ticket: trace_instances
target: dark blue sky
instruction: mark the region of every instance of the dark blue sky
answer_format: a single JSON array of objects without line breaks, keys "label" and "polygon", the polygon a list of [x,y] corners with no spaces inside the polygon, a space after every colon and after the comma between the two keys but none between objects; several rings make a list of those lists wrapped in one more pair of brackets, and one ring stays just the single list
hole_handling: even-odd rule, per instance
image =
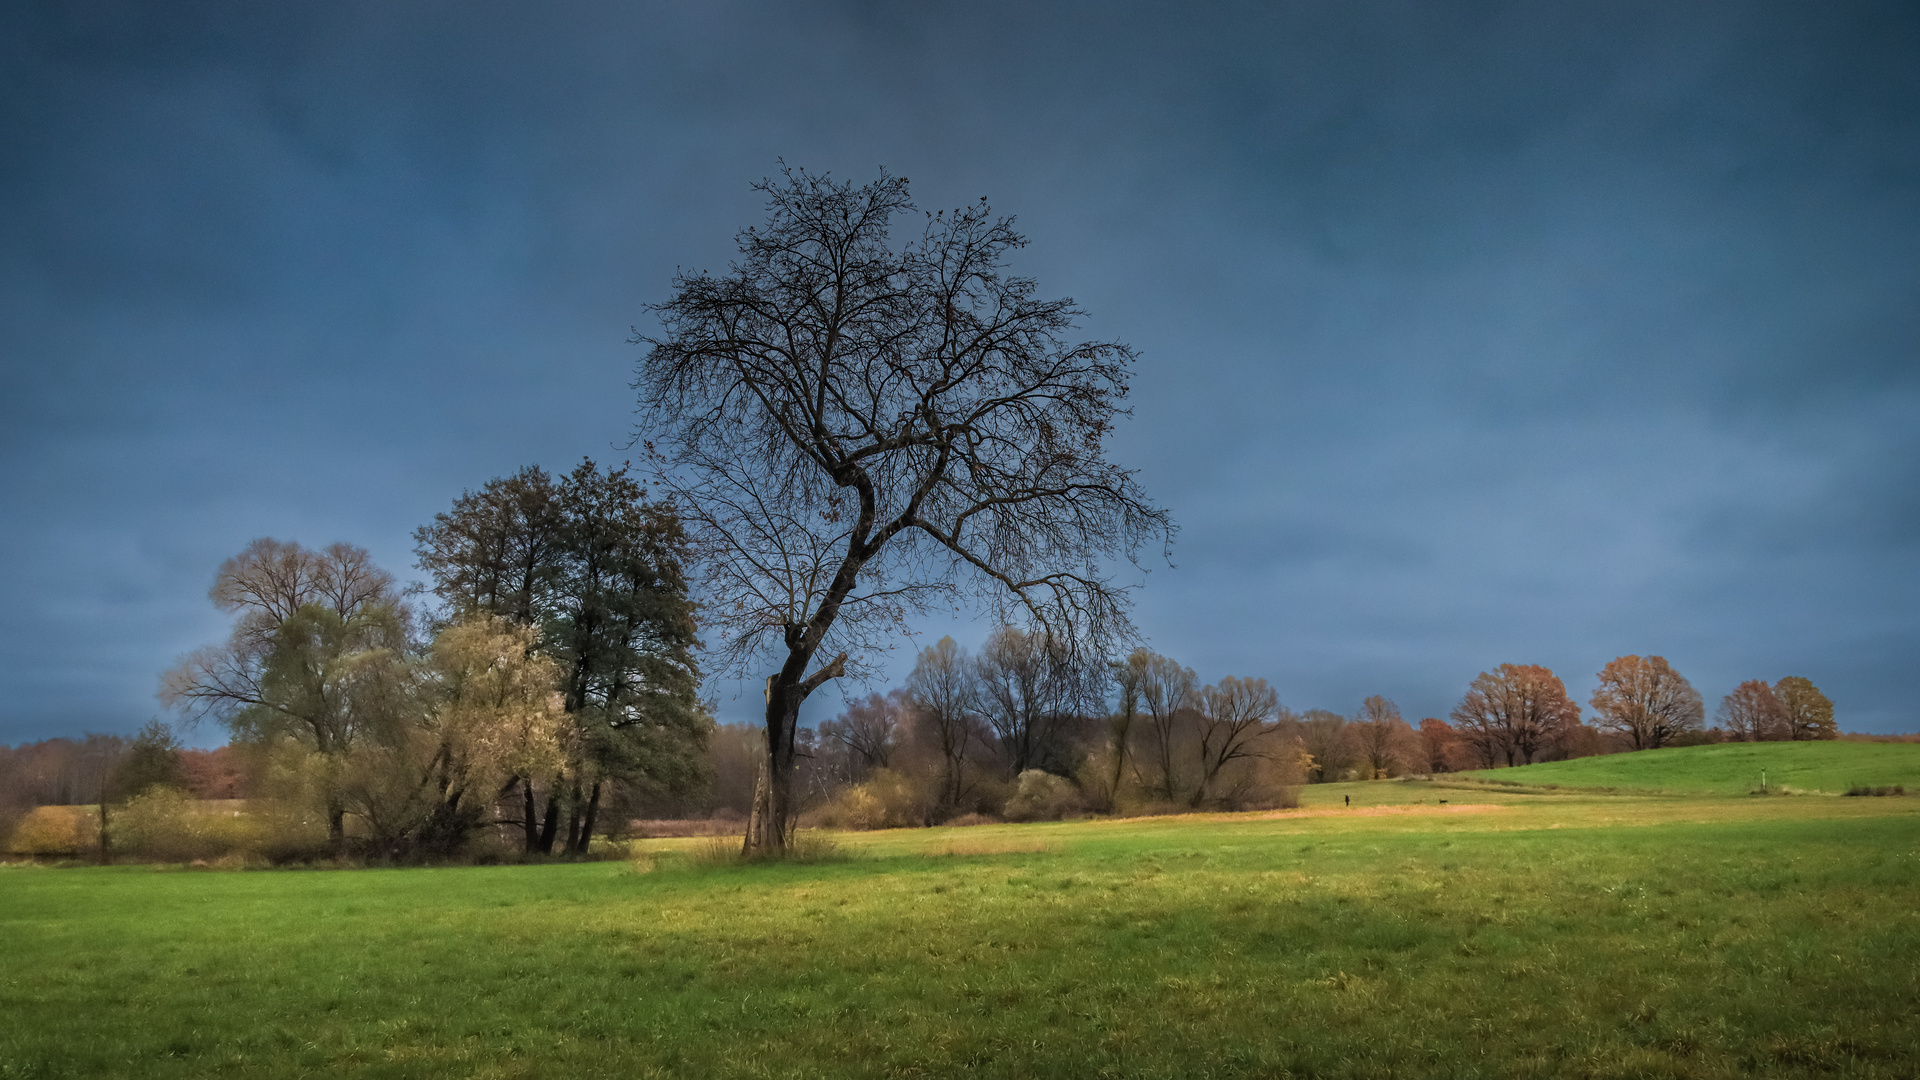
[{"label": "dark blue sky", "polygon": [[[1411,718],[1445,714],[1477,672],[1504,661],[1548,664],[1583,702],[1601,665],[1621,652],[1663,653],[1714,702],[1741,679],[1803,673],[1829,692],[1849,730],[1913,730],[1920,655],[1920,9],[1909,3],[1341,3],[1281,5],[783,4],[6,4],[0,19],[0,742],[137,726],[155,712],[156,675],[178,654],[226,632],[204,595],[219,562],[256,536],[358,543],[411,577],[411,531],[465,489],[520,466],[618,457],[632,417],[630,334],[679,266],[723,268],[736,230],[762,217],[751,183],[785,161],[863,181],[885,165],[930,209],[988,198],[1033,237],[1017,268],[1090,311],[1087,331],[1140,349],[1134,414],[1114,448],[1183,526],[1174,561],[1145,580],[1136,615],[1151,644],[1201,673],[1266,676],[1290,706],[1353,710],[1371,692],[1396,697]],[[724,719],[751,719],[758,701],[718,685]],[[971,644],[983,627],[932,624]]]}]

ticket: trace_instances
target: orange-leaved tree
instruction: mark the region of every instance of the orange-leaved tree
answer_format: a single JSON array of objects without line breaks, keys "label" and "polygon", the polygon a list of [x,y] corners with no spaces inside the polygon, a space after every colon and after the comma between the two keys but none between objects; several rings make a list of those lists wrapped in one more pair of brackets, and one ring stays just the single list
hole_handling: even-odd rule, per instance
[{"label": "orange-leaved tree", "polygon": [[1598,685],[1590,700],[1598,727],[1626,735],[1634,749],[1654,749],[1668,745],[1684,733],[1699,730],[1705,715],[1701,694],[1661,656],[1625,655],[1610,661],[1598,674]]},{"label": "orange-leaved tree", "polygon": [[1580,721],[1580,707],[1570,699],[1560,678],[1545,666],[1504,664],[1476,676],[1463,700],[1449,713],[1463,739],[1478,750],[1483,760],[1491,764],[1503,759],[1506,765],[1529,764],[1539,754],[1557,745],[1560,739]]}]

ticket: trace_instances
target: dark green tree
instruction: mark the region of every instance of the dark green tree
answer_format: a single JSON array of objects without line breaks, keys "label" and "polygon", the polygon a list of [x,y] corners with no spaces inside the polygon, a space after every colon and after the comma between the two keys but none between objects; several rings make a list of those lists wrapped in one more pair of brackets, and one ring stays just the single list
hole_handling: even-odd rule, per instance
[{"label": "dark green tree", "polygon": [[113,766],[108,786],[113,801],[123,801],[156,786],[182,788],[186,785],[180,742],[170,727],[157,719],[149,721],[126,745]]},{"label": "dark green tree", "polygon": [[686,536],[671,508],[650,501],[625,466],[604,469],[587,460],[557,481],[535,466],[492,481],[416,532],[417,554],[450,618],[485,611],[539,629],[540,651],[560,664],[563,701],[574,726],[564,767],[552,776],[518,776],[527,850],[585,852],[610,781],[653,791],[682,791],[701,781],[701,751],[712,721],[699,697],[698,637],[684,572]]}]

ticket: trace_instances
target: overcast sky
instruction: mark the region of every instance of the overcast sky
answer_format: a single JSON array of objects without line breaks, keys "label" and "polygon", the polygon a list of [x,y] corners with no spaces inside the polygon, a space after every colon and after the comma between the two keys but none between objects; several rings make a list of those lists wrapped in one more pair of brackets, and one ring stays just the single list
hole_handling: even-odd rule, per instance
[{"label": "overcast sky", "polygon": [[[862,182],[887,167],[930,209],[987,198],[1033,239],[1015,267],[1089,311],[1085,332],[1139,349],[1133,413],[1113,447],[1182,526],[1173,562],[1143,579],[1135,615],[1150,644],[1211,678],[1262,675],[1291,707],[1354,711],[1373,692],[1396,698],[1410,719],[1447,713],[1477,672],[1503,662],[1548,664],[1584,703],[1600,666],[1623,652],[1664,654],[1714,703],[1739,680],[1804,674],[1829,693],[1847,730],[1919,730],[1912,683],[1920,667],[1920,9],[1910,3],[1328,3],[1309,4],[230,4],[6,4],[0,19],[0,742],[134,728],[157,713],[156,677],[179,653],[225,636],[206,594],[218,563],[256,537],[362,544],[402,577],[414,577],[411,532],[467,489],[526,464],[618,459],[633,418],[631,334],[680,266],[720,269],[764,206],[748,185],[787,162]],[[723,720],[753,720],[759,695],[716,683]],[[928,628],[976,644],[985,627],[943,620]]]}]

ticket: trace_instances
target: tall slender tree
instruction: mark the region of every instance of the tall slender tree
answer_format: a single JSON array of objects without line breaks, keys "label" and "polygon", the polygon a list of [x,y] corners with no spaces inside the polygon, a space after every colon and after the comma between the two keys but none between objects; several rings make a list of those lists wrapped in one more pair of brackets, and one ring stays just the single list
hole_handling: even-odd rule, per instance
[{"label": "tall slender tree", "polygon": [[969,747],[974,741],[974,722],[978,695],[977,670],[968,654],[949,637],[945,637],[920,652],[907,683],[908,692],[925,723],[930,726],[943,763],[942,810],[957,808],[965,793],[965,771]]},{"label": "tall slender tree", "polygon": [[1195,705],[1198,690],[1196,673],[1168,657],[1150,653],[1138,658],[1140,699],[1146,711],[1150,786],[1169,802],[1178,801],[1184,767],[1181,754],[1181,719]]}]

